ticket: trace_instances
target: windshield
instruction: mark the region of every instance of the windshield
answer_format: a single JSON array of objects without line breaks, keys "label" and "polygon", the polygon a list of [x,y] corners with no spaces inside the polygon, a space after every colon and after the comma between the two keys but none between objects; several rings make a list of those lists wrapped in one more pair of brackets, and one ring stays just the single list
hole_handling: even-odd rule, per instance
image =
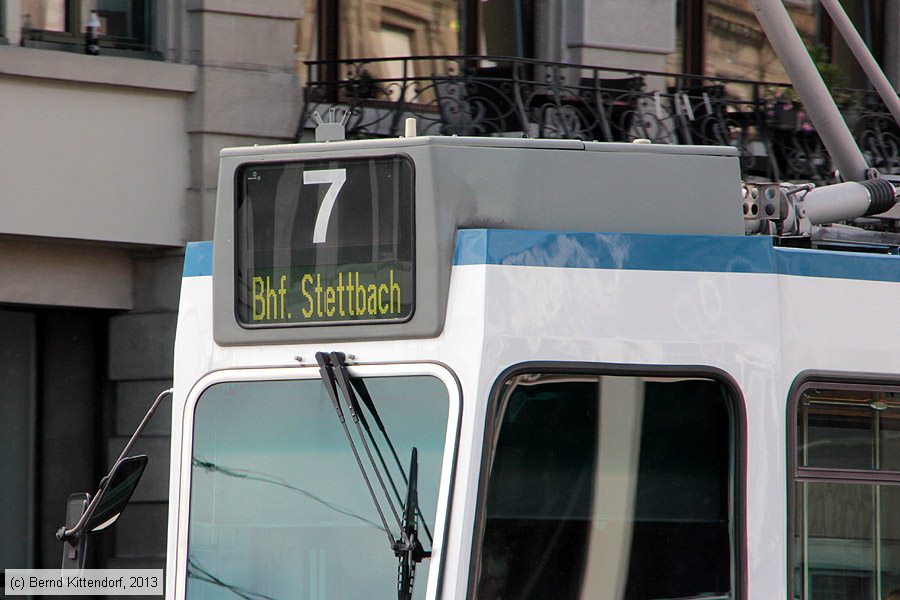
[{"label": "windshield", "polygon": [[[199,398],[195,410],[189,532],[187,597],[193,600],[212,598],[317,600],[327,598],[396,599],[397,563],[327,392],[319,379],[307,380],[222,383],[210,386]],[[407,460],[413,447],[418,449],[418,494],[421,513],[429,529],[434,532],[441,467],[448,421],[449,395],[443,383],[433,376],[370,377],[363,380],[398,453]],[[430,559],[418,565],[414,598],[424,598]],[[392,475],[405,494],[402,475],[391,465]]]}]

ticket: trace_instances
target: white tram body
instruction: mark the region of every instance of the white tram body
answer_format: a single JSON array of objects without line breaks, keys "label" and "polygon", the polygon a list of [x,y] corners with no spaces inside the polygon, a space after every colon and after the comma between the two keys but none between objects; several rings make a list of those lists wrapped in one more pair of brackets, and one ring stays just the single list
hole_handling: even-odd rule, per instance
[{"label": "white tram body", "polygon": [[[874,443],[886,453],[894,447],[892,394],[900,380],[900,338],[887,315],[900,298],[900,257],[890,254],[779,247],[770,236],[744,236],[737,154],[717,148],[426,137],[394,140],[245,148],[223,151],[215,241],[188,246],[176,340],[166,598],[393,598],[397,593],[396,561],[351,455],[339,440],[298,446],[281,456],[277,440],[302,438],[320,430],[344,439],[317,362],[317,352],[343,352],[350,377],[369,382],[375,404],[390,393],[377,390],[380,377],[422,377],[445,390],[438,421],[421,445],[420,505],[430,533],[414,586],[413,598],[771,598],[808,597],[837,577],[882,594],[900,583],[900,536],[894,530],[891,466],[831,465],[832,456],[857,451],[860,430],[846,419],[881,418],[883,434]],[[262,212],[248,217],[235,208],[235,197],[262,197],[249,178],[281,177],[269,187],[277,205],[313,198],[316,215],[335,180],[289,172],[295,164],[330,173],[372,158],[407,161],[381,179],[372,163],[361,163],[372,196],[397,199],[402,180],[413,182],[413,223],[396,225],[386,245],[398,247],[397,227],[414,232],[413,308],[401,319],[376,321],[387,310],[392,270],[381,283],[360,283],[358,267],[347,267],[316,296],[296,270],[283,285],[276,271],[251,278],[239,271],[246,230],[260,239]],[[297,403],[315,402],[326,408],[315,424],[311,413],[262,416],[269,392],[254,393],[257,382],[299,382]],[[411,446],[403,438],[418,414],[413,386],[409,407],[384,417],[405,467]],[[290,323],[286,312],[360,313],[365,296],[365,324]],[[355,213],[333,218],[309,268],[320,269]],[[551,401],[575,389],[597,389],[596,399],[564,408],[576,416],[554,421]],[[830,389],[848,414],[802,408]],[[821,525],[843,513],[849,522],[876,522],[865,544],[852,525]],[[382,232],[387,212],[379,208],[355,214]],[[351,280],[367,291],[351,309],[353,292],[327,290]],[[399,536],[380,488],[372,479],[393,537]],[[529,428],[553,430],[529,449]],[[710,398],[697,418],[692,394]],[[836,439],[819,463],[804,461]],[[276,263],[289,234],[273,242]],[[576,459],[557,456],[571,446]],[[281,296],[294,293],[285,310]]]}]

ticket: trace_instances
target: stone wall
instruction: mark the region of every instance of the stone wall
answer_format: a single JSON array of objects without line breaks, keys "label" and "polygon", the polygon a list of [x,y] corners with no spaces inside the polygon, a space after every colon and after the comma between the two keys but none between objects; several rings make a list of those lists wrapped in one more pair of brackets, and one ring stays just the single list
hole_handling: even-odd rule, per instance
[{"label": "stone wall", "polygon": [[[108,376],[115,395],[107,413],[113,416],[110,426],[113,435],[106,442],[107,465],[112,465],[158,394],[172,385],[175,330],[183,258],[178,251],[154,253],[142,253],[134,256],[134,307],[130,312],[110,318]],[[169,460],[170,456],[171,399],[163,400],[131,454],[148,454],[149,462],[141,482],[125,512],[113,530],[115,541],[107,566],[118,568],[163,568],[165,563]]]},{"label": "stone wall", "polygon": [[[188,240],[212,239],[219,153],[225,147],[290,141],[295,131],[300,107],[299,85],[294,70],[293,44],[297,21],[303,14],[302,3],[283,1],[252,3],[224,0],[187,1],[181,14],[171,14],[171,21],[183,23],[185,48],[167,48],[168,55],[186,57],[199,68],[196,91],[189,100],[185,126],[189,139],[190,182],[186,209],[191,225]],[[114,434],[107,441],[107,458],[111,465],[158,393],[172,386],[174,343],[183,259],[182,249],[133,252],[133,309],[110,318],[108,377],[114,387]],[[107,563],[109,567],[136,568],[162,568],[165,564],[170,450],[171,400],[165,399],[135,448],[135,453],[146,453],[150,460],[139,488],[115,529],[114,549]],[[175,39],[178,27],[171,25],[168,40]]]}]

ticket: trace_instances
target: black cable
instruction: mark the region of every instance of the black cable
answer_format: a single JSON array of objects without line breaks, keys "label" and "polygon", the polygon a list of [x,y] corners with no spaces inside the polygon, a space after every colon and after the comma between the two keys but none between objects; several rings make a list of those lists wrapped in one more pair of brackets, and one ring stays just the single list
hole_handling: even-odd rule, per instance
[{"label": "black cable", "polygon": [[[269,596],[230,584],[226,583],[199,565],[194,558],[188,557],[188,577],[193,577],[194,579],[219,586],[230,591],[236,595],[247,600],[277,600]],[[196,576],[196,573],[200,573],[203,577]]]},{"label": "black cable", "polygon": [[192,464],[208,470],[215,471],[232,477],[272,484],[290,490],[321,504],[331,510],[366,523],[376,529],[381,530],[381,528],[377,523],[330,502],[306,490],[289,484],[282,479],[266,473],[256,471],[237,469],[221,466],[211,462],[193,458]]}]

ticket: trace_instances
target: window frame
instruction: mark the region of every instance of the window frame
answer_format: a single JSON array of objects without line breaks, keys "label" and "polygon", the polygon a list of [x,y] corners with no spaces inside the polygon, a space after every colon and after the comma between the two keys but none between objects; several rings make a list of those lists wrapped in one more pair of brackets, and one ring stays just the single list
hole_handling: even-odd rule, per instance
[{"label": "window frame", "polygon": [[[706,72],[706,36],[707,32],[706,19],[707,15],[706,6],[709,0],[683,0],[681,17],[676,20],[675,27],[681,29],[683,37],[683,54],[681,58],[681,72],[686,75],[707,76],[715,76]],[[871,14],[872,36],[872,52],[879,64],[884,64],[885,54],[885,40],[887,33],[886,4],[877,0],[866,0],[873,10]],[[833,22],[827,11],[816,3],[821,10],[817,16],[817,36],[828,51],[829,62],[833,64],[835,36],[841,37],[834,28]]]},{"label": "window frame", "polygon": [[[447,546],[451,526],[450,521],[456,483],[456,470],[459,458],[462,416],[464,408],[463,390],[457,375],[449,366],[438,362],[399,362],[395,363],[358,363],[347,366],[351,377],[372,378],[414,376],[433,376],[444,384],[448,395],[447,427],[433,534],[432,557],[428,580],[418,582],[434,593],[426,596],[426,600],[434,600],[440,596],[447,563]],[[173,435],[180,434],[179,470],[177,474],[178,485],[174,589],[174,598],[185,599],[187,592],[187,577],[192,479],[192,467],[195,411],[199,400],[207,389],[216,384],[274,381],[320,380],[319,366],[304,364],[298,367],[261,367],[223,369],[210,372],[198,379],[189,390],[181,407],[182,412],[179,419],[180,433],[173,428]]]},{"label": "window frame", "polygon": [[797,501],[796,483],[818,483],[876,485],[900,485],[900,471],[889,471],[804,467],[798,466],[799,436],[799,417],[800,403],[803,393],[810,388],[823,388],[841,391],[861,391],[894,389],[900,393],[900,379],[896,375],[809,370],[801,373],[795,378],[789,390],[786,419],[786,499],[786,564],[787,598],[795,598],[794,561],[796,557],[794,535],[796,525]]},{"label": "window frame", "polygon": [[[317,46],[319,59],[332,64],[339,60],[340,19],[340,0],[319,0],[317,20],[318,39]],[[458,34],[460,56],[479,56],[481,23],[480,10],[481,0],[459,0],[458,16],[460,28]],[[522,44],[524,49],[525,58],[534,58],[535,16],[523,16]],[[330,69],[327,74],[329,80],[337,80],[337,70],[332,73]]]},{"label": "window frame", "polygon": [[[85,31],[86,23],[82,17],[82,0],[65,0],[65,13],[66,31],[58,31],[39,29],[22,30],[21,44],[26,47],[42,48],[76,52],[83,52],[85,45]],[[155,4],[153,0],[129,0],[132,8],[141,8],[133,14],[130,25],[144,21],[140,36],[132,38],[114,37],[106,35],[100,37],[98,43],[101,53],[123,56],[132,56],[136,54],[141,56],[156,57],[153,46],[154,38]]]},{"label": "window frame", "polygon": [[[266,330],[299,330],[320,328],[374,325],[378,327],[407,324],[416,316],[417,296],[417,248],[416,244],[417,224],[417,182],[416,163],[408,153],[397,152],[362,156],[342,156],[327,158],[319,157],[269,161],[262,159],[243,162],[234,170],[233,240],[235,240],[233,251],[233,265],[231,298],[234,320],[243,332]],[[241,217],[241,211],[246,202],[247,196],[244,177],[247,171],[256,168],[280,167],[286,170],[299,165],[304,171],[310,163],[368,164],[370,168],[375,162],[396,160],[401,169],[409,169],[409,200],[410,238],[411,308],[409,314],[399,318],[387,319],[369,319],[321,320],[305,323],[293,321],[270,323],[245,322],[241,315],[241,290],[238,285],[242,271],[242,251],[239,241],[243,239],[239,230],[245,224]],[[403,191],[399,181],[396,192],[402,195]],[[384,335],[378,330],[378,337]],[[245,271],[251,270],[244,266]]]},{"label": "window frame", "polygon": [[488,398],[476,496],[475,516],[472,534],[466,600],[475,600],[481,561],[481,545],[486,523],[486,507],[492,450],[497,438],[496,421],[492,416],[496,413],[504,384],[515,376],[535,373],[565,375],[702,378],[717,382],[726,389],[729,401],[728,409],[732,419],[731,443],[732,455],[729,507],[731,517],[733,600],[745,600],[748,587],[746,504],[747,458],[747,433],[746,402],[738,384],[730,374],[718,368],[700,365],[639,365],[612,363],[549,361],[531,361],[514,364],[496,375]]}]

